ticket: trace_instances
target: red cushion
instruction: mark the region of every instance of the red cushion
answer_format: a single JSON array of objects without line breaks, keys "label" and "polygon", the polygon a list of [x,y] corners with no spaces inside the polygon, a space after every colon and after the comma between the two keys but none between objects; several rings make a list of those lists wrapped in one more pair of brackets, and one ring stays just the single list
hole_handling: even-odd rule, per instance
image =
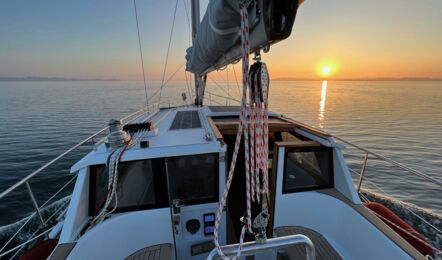
[{"label": "red cushion", "polygon": [[426,238],[419,233],[412,227],[388,208],[381,204],[376,202],[369,202],[364,204],[368,208],[376,213],[381,216],[380,219],[384,222],[391,228],[408,242],[420,252],[424,255],[429,255],[434,256],[435,252]]},{"label": "red cushion", "polygon": [[19,259],[22,260],[46,260],[52,252],[53,250],[56,246],[59,240],[55,239],[49,239],[47,240],[43,240],[38,242],[31,248],[24,253]]}]

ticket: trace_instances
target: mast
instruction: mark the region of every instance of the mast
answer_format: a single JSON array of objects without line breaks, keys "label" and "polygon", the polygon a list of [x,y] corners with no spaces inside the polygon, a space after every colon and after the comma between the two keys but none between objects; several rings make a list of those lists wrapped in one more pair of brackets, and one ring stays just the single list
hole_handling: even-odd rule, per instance
[{"label": "mast", "polygon": [[[191,7],[192,29],[192,44],[194,47],[196,43],[196,39],[197,29],[200,23],[200,1],[198,0],[191,0]],[[195,100],[195,105],[202,105],[203,101],[205,83],[206,79],[205,74],[204,76],[194,73],[195,85],[195,91],[196,95]]]}]

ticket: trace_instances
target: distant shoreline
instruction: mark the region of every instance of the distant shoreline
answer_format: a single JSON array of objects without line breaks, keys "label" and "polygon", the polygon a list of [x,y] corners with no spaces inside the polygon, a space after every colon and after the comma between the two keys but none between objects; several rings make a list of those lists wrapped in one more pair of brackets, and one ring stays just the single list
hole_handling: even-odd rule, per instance
[{"label": "distant shoreline", "polygon": [[414,77],[392,78],[387,78],[389,77],[383,78],[327,78],[296,78],[286,77],[283,77],[279,78],[274,78],[270,80],[277,81],[320,81],[324,80],[335,81],[442,81],[442,78],[434,78],[418,77]]},{"label": "distant shoreline", "polygon": [[[304,78],[282,77],[277,78],[271,78],[271,81],[321,81],[325,80],[332,81],[391,81],[442,81],[442,78],[436,78],[414,77],[392,78],[385,77],[387,78]],[[97,81],[107,82],[122,81],[118,78],[75,78],[53,77],[0,77],[0,82],[74,82]]]},{"label": "distant shoreline", "polygon": [[115,78],[115,79],[89,78],[73,78],[53,77],[0,77],[0,81],[17,82],[54,82],[75,81],[120,81],[120,79]]}]

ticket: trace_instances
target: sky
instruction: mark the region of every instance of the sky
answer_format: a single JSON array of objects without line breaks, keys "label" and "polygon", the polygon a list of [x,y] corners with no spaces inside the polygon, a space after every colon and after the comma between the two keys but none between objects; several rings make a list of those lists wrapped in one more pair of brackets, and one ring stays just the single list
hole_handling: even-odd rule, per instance
[{"label": "sky", "polygon": [[[262,56],[269,68],[271,77],[315,78],[321,76],[321,70],[326,66],[330,67],[330,77],[343,78],[409,77],[442,77],[442,0],[351,0],[308,0],[299,8],[291,38],[272,46],[270,52]],[[125,80],[138,80],[142,79],[133,1],[85,0],[68,1],[50,0],[31,1],[31,0],[0,1],[0,76],[37,76],[91,78],[119,78]],[[161,80],[176,0],[137,0],[145,68],[149,80]],[[186,14],[191,0],[178,0],[178,8],[166,74],[166,78],[184,63],[185,49],[190,46],[190,30]],[[176,79],[184,79],[184,72],[176,74]],[[205,0],[201,12],[205,11]]]}]

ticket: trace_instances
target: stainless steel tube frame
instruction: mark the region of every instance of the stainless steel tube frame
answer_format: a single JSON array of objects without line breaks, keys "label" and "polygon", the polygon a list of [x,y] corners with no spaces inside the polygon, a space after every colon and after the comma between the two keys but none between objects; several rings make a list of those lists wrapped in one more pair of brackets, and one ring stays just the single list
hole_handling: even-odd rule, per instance
[{"label": "stainless steel tube frame", "polygon": [[[285,248],[296,245],[305,245],[306,249],[306,254],[307,260],[315,260],[315,248],[312,241],[308,237],[304,235],[289,235],[291,236],[286,236],[268,239],[264,243],[250,242],[242,243],[241,256],[254,255],[260,253],[267,252],[272,250]],[[239,244],[234,244],[230,245],[222,246],[221,248],[224,254],[228,257],[234,257],[237,253]],[[206,259],[216,259],[219,257],[217,249],[215,247],[210,253]]]}]

